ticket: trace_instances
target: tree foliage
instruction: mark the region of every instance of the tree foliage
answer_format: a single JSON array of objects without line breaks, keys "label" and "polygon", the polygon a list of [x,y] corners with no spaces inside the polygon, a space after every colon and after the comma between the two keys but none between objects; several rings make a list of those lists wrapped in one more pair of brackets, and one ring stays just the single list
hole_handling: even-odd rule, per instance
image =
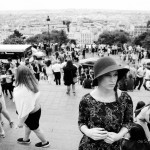
[{"label": "tree foliage", "polygon": [[56,43],[60,44],[67,43],[68,41],[68,39],[66,33],[62,30],[60,31],[56,30],[52,30],[49,35],[48,32],[43,32],[42,34],[38,34],[34,36],[30,37],[26,39],[26,42],[32,44],[36,43],[37,44],[41,42],[44,43],[42,42],[48,43],[50,40],[50,43]]},{"label": "tree foliage", "polygon": [[135,45],[139,45],[147,49],[150,49],[150,32],[145,32],[139,35],[140,36],[135,37],[133,42]]},{"label": "tree foliage", "polygon": [[14,33],[11,35],[7,37],[9,38],[6,38],[3,42],[3,44],[24,44],[25,43],[24,40],[23,34],[18,31],[19,30],[14,30]]},{"label": "tree foliage", "polygon": [[102,33],[99,37],[98,41],[97,42],[101,44],[105,44],[112,45],[114,44],[121,45],[125,43],[126,43],[131,40],[128,33],[124,31],[120,30],[116,30],[114,31],[106,31]]},{"label": "tree foliage", "polygon": [[63,23],[63,25],[66,25],[68,33],[69,31],[70,33],[70,25],[71,21],[67,20],[64,20]]},{"label": "tree foliage", "polygon": [[77,43],[75,39],[71,39],[69,42],[71,44],[72,42],[75,46]]},{"label": "tree foliage", "polygon": [[150,20],[148,20],[147,23],[147,28],[150,27]]}]

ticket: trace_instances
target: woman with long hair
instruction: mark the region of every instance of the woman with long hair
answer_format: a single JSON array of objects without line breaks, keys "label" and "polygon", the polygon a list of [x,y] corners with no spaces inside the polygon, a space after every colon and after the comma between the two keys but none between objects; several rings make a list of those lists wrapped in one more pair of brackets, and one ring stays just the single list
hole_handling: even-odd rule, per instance
[{"label": "woman with long hair", "polygon": [[41,106],[39,101],[40,97],[40,93],[38,87],[38,82],[35,77],[34,75],[28,67],[24,66],[19,66],[17,70],[16,79],[16,86],[14,89],[14,101],[15,103],[19,121],[18,126],[20,128],[24,126],[25,128],[25,134],[23,138],[19,138],[17,141],[18,143],[23,144],[30,144],[30,140],[29,137],[32,130],[42,142],[40,142],[34,145],[37,147],[47,147],[49,146],[49,142],[46,140],[44,135],[41,130],[39,126],[39,122],[41,114]]},{"label": "woman with long hair", "polygon": [[67,91],[66,94],[70,95],[71,86],[72,84],[72,89],[74,96],[75,94],[75,83],[74,78],[77,78],[77,67],[74,65],[73,64],[71,60],[68,60],[66,65],[63,69],[64,73],[64,83],[67,87]]}]

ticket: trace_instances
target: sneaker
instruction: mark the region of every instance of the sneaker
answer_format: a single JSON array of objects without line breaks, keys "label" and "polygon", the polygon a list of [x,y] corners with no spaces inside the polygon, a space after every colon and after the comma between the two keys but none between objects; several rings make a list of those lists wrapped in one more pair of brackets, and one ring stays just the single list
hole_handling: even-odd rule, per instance
[{"label": "sneaker", "polygon": [[50,145],[48,141],[46,142],[48,143],[42,144],[42,142],[36,143],[35,146],[37,147],[41,147],[45,148],[50,146],[48,145]]},{"label": "sneaker", "polygon": [[22,140],[24,139],[23,138],[19,138],[18,140],[17,138],[17,142],[21,144],[30,144],[31,142],[29,138],[27,141]]},{"label": "sneaker", "polygon": [[0,134],[0,138],[5,138],[5,132],[2,128],[2,132]]}]

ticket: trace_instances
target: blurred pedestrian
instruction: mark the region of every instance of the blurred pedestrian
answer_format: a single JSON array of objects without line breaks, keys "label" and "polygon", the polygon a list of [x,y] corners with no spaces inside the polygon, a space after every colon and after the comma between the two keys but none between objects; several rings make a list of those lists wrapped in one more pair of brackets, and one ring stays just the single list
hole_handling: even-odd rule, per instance
[{"label": "blurred pedestrian", "polygon": [[67,87],[67,91],[66,94],[70,95],[71,86],[72,84],[72,91],[75,96],[75,82],[76,84],[75,79],[77,79],[77,67],[74,65],[73,64],[71,60],[68,60],[66,65],[63,69],[64,73],[64,83]]},{"label": "blurred pedestrian", "polygon": [[61,85],[61,65],[59,61],[55,61],[55,64],[52,65],[52,70],[54,74],[55,78],[56,85]]}]

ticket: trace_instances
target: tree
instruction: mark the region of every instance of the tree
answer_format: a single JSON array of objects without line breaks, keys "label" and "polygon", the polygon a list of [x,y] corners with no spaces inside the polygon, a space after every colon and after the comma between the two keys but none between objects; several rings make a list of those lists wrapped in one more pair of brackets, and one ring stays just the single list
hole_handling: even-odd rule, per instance
[{"label": "tree", "polygon": [[133,43],[136,45],[138,45],[143,46],[141,47],[148,49],[146,50],[150,50],[150,30],[149,32],[145,32],[136,37],[135,36]]},{"label": "tree", "polygon": [[9,38],[6,38],[3,42],[3,44],[24,44],[25,43],[24,40],[23,34],[21,34],[18,30],[14,30],[14,33],[11,35],[7,37]]},{"label": "tree", "polygon": [[72,44],[76,45],[76,40],[75,39],[71,39],[69,43],[74,43]]},{"label": "tree", "polygon": [[34,36],[30,37],[27,39],[26,40],[27,43],[33,44],[37,43],[36,44],[43,42],[41,43],[45,42],[48,43],[49,41],[50,40],[50,43],[62,43],[60,44],[65,43],[69,42],[68,41],[68,39],[66,33],[62,30],[60,31],[56,30],[52,30],[50,34],[50,39],[49,38],[48,32],[43,32],[42,34],[38,34]]},{"label": "tree", "polygon": [[113,32],[114,39],[114,43],[121,45],[130,41],[129,34],[126,32],[121,30],[121,31],[116,30],[116,31]]},{"label": "tree", "polygon": [[38,34],[34,36],[30,37],[26,39],[26,43],[35,44],[37,44],[41,42],[47,42],[48,41],[48,37],[47,33],[45,34]]},{"label": "tree", "polygon": [[25,44],[24,40],[21,38],[15,37],[17,38],[8,38],[3,41],[3,44]]},{"label": "tree", "polygon": [[114,31],[106,31],[104,32],[100,35],[98,40],[97,43],[104,44],[112,45],[114,44],[121,45],[128,42],[129,40],[130,42],[130,38],[128,33],[124,31],[116,30]]},{"label": "tree", "polygon": [[60,44],[67,43],[69,41],[66,34],[64,30],[61,30],[58,35],[59,43]]},{"label": "tree", "polygon": [[146,36],[144,40],[142,42],[142,47],[147,48],[145,49],[150,49],[150,35],[149,35],[147,36]]},{"label": "tree", "polygon": [[63,25],[66,25],[68,33],[69,31],[70,33],[70,25],[71,21],[67,20],[65,21],[63,21]]},{"label": "tree", "polygon": [[142,46],[142,42],[143,42],[147,35],[147,32],[145,32],[143,33],[138,36],[134,38],[133,43],[133,44]]},{"label": "tree", "polygon": [[149,28],[150,26],[150,20],[148,20],[147,24],[147,28]]},{"label": "tree", "polygon": [[107,31],[105,31],[99,36],[98,43],[101,44],[107,44],[112,45],[113,43],[113,38],[111,32]]}]

